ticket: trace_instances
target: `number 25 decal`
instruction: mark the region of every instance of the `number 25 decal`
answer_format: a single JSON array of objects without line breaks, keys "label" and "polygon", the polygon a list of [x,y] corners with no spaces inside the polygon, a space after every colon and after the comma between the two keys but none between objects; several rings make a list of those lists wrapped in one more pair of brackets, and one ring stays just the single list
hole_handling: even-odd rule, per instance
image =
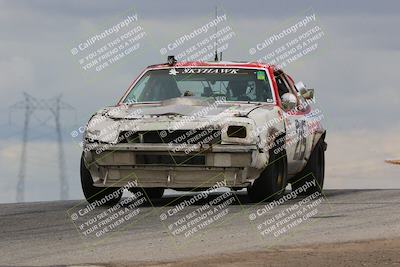
[{"label": "number 25 decal", "polygon": [[303,120],[295,120],[296,131],[296,135],[298,139],[297,143],[296,144],[295,150],[293,158],[295,160],[303,160],[305,156],[306,149],[306,145],[305,130],[306,122]]}]

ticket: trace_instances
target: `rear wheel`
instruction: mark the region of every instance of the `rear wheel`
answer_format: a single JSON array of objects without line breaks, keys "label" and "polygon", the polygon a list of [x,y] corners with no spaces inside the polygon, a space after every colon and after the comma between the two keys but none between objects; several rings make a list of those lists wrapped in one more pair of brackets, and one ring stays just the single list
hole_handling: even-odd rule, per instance
[{"label": "rear wheel", "polygon": [[301,192],[298,194],[305,195],[310,195],[316,192],[322,192],[324,182],[325,164],[325,147],[326,145],[323,139],[320,139],[314,149],[307,163],[305,168],[292,180],[291,185],[293,191],[298,189],[303,186],[307,187],[306,191]]},{"label": "rear wheel", "polygon": [[282,151],[278,153],[274,153],[275,148],[272,148],[269,153],[269,163],[267,167],[248,189],[247,189],[249,197],[251,201],[256,202],[267,200],[267,201],[276,199],[282,196],[284,192],[286,186],[287,176],[287,161],[286,152],[283,148]]},{"label": "rear wheel", "polygon": [[117,204],[120,200],[122,196],[122,191],[118,188],[114,188],[108,187],[110,188],[95,187],[93,184],[93,180],[91,175],[89,171],[85,165],[83,154],[82,153],[80,170],[81,180],[82,189],[85,197],[88,202],[91,203],[98,201],[104,205],[113,205]]}]

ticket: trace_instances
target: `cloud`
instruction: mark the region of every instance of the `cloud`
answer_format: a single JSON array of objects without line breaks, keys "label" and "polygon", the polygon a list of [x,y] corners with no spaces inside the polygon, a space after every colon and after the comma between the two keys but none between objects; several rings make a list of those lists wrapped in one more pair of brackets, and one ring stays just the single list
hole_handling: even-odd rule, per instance
[{"label": "cloud", "polygon": [[11,57],[3,59],[0,59],[0,84],[1,88],[3,88],[0,92],[0,99],[6,100],[9,99],[10,93],[15,95],[25,88],[29,88],[34,82],[34,70],[33,63],[26,58],[16,55]]}]

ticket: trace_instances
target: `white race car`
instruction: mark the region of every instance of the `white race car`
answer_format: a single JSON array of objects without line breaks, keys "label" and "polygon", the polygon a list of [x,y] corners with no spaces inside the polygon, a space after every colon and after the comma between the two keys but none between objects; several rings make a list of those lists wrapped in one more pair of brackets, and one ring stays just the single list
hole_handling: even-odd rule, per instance
[{"label": "white race car", "polygon": [[324,179],[325,151],[327,146],[324,140],[326,132],[321,123],[322,115],[320,110],[316,107],[312,89],[306,89],[302,83],[295,84],[292,78],[281,70],[264,63],[222,62],[192,62],[178,63],[171,57],[167,63],[147,67],[133,83],[115,106],[102,109],[92,116],[86,127],[84,135],[84,149],[81,161],[81,179],[84,195],[89,202],[99,201],[107,196],[107,203],[117,203],[123,194],[120,188],[129,184],[131,191],[143,190],[149,198],[161,198],[166,187],[177,190],[202,190],[218,185],[238,190],[246,187],[251,200],[258,201],[280,198],[289,182],[293,190],[304,187],[303,194],[310,194],[322,190]]}]

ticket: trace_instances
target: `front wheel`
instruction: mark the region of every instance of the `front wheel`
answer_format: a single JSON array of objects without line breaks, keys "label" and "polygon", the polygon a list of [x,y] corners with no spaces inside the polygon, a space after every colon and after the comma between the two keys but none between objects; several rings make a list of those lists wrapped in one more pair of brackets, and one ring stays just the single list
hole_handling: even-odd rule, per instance
[{"label": "front wheel", "polygon": [[295,177],[291,183],[292,190],[295,191],[302,187],[306,189],[298,194],[302,195],[306,195],[307,196],[317,192],[321,193],[323,188],[324,181],[325,167],[325,154],[326,144],[323,139],[320,139],[316,145],[307,163],[305,168],[297,175]]},{"label": "front wheel", "polygon": [[280,153],[275,153],[273,148],[269,153],[269,162],[266,168],[247,190],[249,198],[253,202],[267,201],[276,199],[282,196],[284,192],[286,186],[287,176],[287,161],[286,152],[283,148]]},{"label": "front wheel", "polygon": [[102,205],[113,205],[117,204],[120,200],[122,196],[122,190],[119,188],[111,188],[95,187],[93,184],[93,180],[91,175],[85,164],[84,158],[82,153],[80,167],[81,183],[83,192],[86,199],[89,203],[94,203],[96,201]]}]

